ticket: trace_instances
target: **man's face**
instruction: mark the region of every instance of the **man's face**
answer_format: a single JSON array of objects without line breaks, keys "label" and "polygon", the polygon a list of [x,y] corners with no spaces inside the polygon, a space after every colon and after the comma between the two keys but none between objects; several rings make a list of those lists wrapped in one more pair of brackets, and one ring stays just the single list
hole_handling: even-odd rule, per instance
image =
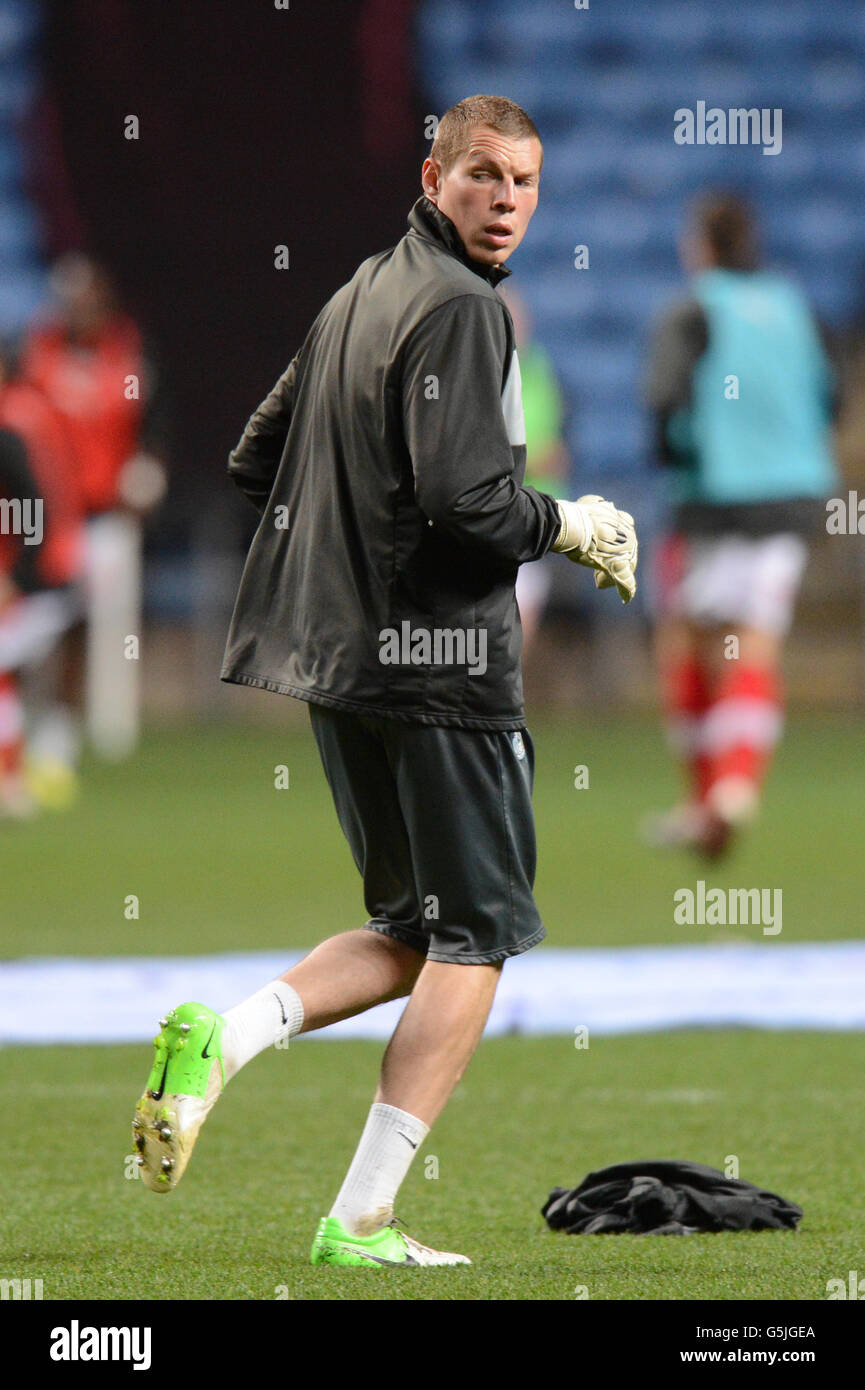
[{"label": "man's face", "polygon": [[540,142],[535,138],[511,139],[485,127],[478,127],[472,133],[470,144],[444,176],[438,161],[427,158],[422,167],[423,191],[455,225],[471,258],[486,265],[502,265],[521,242],[538,201],[541,154]]}]

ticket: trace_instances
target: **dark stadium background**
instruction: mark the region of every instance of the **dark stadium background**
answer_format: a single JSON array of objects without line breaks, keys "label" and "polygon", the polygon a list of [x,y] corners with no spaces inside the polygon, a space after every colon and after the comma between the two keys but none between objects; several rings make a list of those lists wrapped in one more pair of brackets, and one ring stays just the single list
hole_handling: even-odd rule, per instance
[{"label": "dark stadium background", "polygon": [[[45,151],[41,186],[50,253],[84,243],[110,266],[160,346],[174,404],[177,460],[170,502],[159,516],[159,533],[174,536],[218,496],[220,508],[234,497],[224,478],[224,459],[250,411],[288,361],[324,302],[366,256],[398,239],[417,190],[425,145],[409,40],[410,0],[294,0],[290,12],[274,14],[271,6],[190,0],[177,4],[127,0],[57,0],[49,5],[45,49],[51,96],[42,123]],[[142,139],[124,141],[121,122],[129,111],[140,115]],[[289,245],[291,269],[285,274],[273,269],[273,246]]]}]

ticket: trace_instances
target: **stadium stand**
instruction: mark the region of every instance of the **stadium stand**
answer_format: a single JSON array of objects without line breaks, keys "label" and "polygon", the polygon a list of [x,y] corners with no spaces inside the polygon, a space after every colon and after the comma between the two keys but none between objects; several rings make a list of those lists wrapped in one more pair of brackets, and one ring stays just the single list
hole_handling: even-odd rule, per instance
[{"label": "stadium stand", "polygon": [[[436,114],[472,92],[496,91],[521,103],[538,123],[546,149],[541,203],[525,245],[511,262],[533,314],[537,336],[550,352],[573,403],[570,446],[583,485],[639,474],[646,465],[649,438],[638,392],[645,337],[652,315],[682,283],[674,242],[687,201],[705,185],[732,184],[751,198],[766,229],[768,261],[798,278],[826,324],[841,327],[861,298],[862,235],[860,210],[865,189],[865,9],[836,0],[817,5],[791,0],[779,27],[777,5],[765,0],[726,12],[658,0],[650,6],[608,6],[577,11],[558,4],[494,0],[426,0],[417,13],[418,74]],[[759,147],[678,145],[673,140],[674,112],[701,99],[710,107],[782,108],[782,156],[764,155]],[[573,247],[589,246],[590,270],[575,271]]]},{"label": "stadium stand", "polygon": [[40,60],[38,45],[40,34],[40,8],[30,0],[0,0],[0,336],[13,337],[28,323],[45,296],[39,221],[28,195],[25,122],[38,93]]}]

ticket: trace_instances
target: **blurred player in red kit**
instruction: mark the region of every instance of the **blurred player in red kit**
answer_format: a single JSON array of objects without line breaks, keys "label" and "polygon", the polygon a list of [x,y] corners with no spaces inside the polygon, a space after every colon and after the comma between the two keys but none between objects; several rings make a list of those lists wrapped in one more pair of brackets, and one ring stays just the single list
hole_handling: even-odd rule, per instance
[{"label": "blurred player in red kit", "polygon": [[[53,268],[51,280],[55,303],[52,315],[31,328],[22,347],[21,376],[46,397],[64,427],[69,447],[68,465],[85,523],[83,570],[87,647],[86,709],[90,737],[99,751],[110,756],[128,753],[136,742],[138,723],[137,663],[124,660],[122,645],[127,634],[141,635],[141,517],[163,496],[166,476],[161,460],[165,452],[164,399],[136,322],[120,308],[109,274],[88,256],[77,252],[62,257]],[[71,662],[73,672],[80,664],[80,633]],[[67,741],[71,753],[76,737],[69,729]]]},{"label": "blurred player in red kit", "polygon": [[[8,348],[0,352],[0,426],[5,431],[7,464],[2,483],[25,506],[39,505],[39,533],[15,544],[9,537],[4,540],[6,561],[2,568],[2,606],[0,612],[0,756],[4,769],[4,789],[0,796],[7,816],[27,816],[37,809],[30,792],[54,806],[67,803],[72,785],[66,768],[46,746],[43,757],[33,739],[33,727],[28,732],[29,754],[25,770],[23,704],[19,676],[22,669],[40,665],[80,612],[80,594],[76,587],[82,572],[84,550],[83,519],[74,469],[74,456],[64,424],[42,391],[19,378],[14,353]],[[8,462],[13,455],[19,464],[10,474]]]}]

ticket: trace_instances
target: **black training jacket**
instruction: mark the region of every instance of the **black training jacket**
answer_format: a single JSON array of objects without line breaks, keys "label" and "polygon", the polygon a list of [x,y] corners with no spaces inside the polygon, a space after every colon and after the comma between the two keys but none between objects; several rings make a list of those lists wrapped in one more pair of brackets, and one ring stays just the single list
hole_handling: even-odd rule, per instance
[{"label": "black training jacket", "polygon": [[250,420],[229,461],[229,474],[263,514],[243,571],[220,678],[349,711],[374,712],[413,722],[490,730],[524,728],[520,623],[513,590],[519,564],[545,555],[559,532],[559,515],[554,499],[524,486],[525,434],[512,318],[494,286],[510,272],[471,261],[452,221],[424,196],[411,208],[408,231],[396,246],[363,262],[355,274],[324,306],[296,357]]},{"label": "black training jacket", "polygon": [[794,1229],[804,1213],[800,1206],[740,1178],[731,1178],[719,1170],[697,1163],[679,1160],[649,1160],[616,1164],[588,1174],[576,1189],[554,1188],[541,1210],[550,1228],[573,1234],[629,1233],[684,1234],[730,1230]]}]

